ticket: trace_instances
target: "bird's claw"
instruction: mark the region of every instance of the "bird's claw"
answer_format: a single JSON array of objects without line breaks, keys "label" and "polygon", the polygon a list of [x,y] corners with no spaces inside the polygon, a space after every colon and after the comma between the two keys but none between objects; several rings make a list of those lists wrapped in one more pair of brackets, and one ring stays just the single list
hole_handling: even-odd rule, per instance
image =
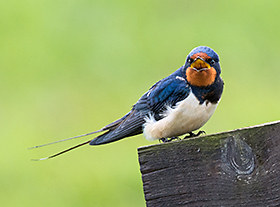
[{"label": "bird's claw", "polygon": [[158,140],[164,143],[169,142],[170,142],[174,140],[180,140],[180,138],[176,136],[175,137],[167,138],[162,138]]},{"label": "bird's claw", "polygon": [[202,134],[206,134],[206,132],[204,131],[200,131],[196,134],[192,132],[189,133],[189,135],[185,136],[184,139],[195,137],[196,137]]}]

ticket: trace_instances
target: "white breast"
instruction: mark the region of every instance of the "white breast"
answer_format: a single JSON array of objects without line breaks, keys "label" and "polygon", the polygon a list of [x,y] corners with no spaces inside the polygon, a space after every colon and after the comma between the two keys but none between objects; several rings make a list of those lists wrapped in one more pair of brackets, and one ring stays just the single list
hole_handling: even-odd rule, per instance
[{"label": "white breast", "polygon": [[178,102],[175,107],[168,107],[163,119],[156,121],[153,116],[146,117],[146,123],[144,124],[143,133],[147,140],[154,140],[162,138],[167,138],[171,137],[178,136],[191,132],[198,129],[204,125],[210,118],[214,112],[216,108],[218,103],[214,104],[204,102],[203,104],[199,104],[199,102],[193,93],[191,92],[187,98],[182,101]]}]

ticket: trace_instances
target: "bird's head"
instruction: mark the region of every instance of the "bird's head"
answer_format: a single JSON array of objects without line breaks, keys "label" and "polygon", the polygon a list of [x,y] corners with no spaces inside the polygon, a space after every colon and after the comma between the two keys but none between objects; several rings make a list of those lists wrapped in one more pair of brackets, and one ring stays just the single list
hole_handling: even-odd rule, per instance
[{"label": "bird's head", "polygon": [[192,85],[200,87],[205,87],[210,85],[213,84],[217,76],[219,76],[221,72],[221,70],[219,62],[219,57],[217,53],[212,49],[208,47],[204,46],[200,46],[195,48],[188,54],[184,67],[187,81]]}]

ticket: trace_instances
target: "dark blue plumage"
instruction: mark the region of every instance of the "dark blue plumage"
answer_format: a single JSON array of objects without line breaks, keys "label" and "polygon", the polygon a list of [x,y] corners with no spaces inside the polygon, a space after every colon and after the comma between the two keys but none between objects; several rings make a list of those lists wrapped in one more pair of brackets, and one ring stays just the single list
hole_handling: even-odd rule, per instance
[{"label": "dark blue plumage", "polygon": [[150,88],[135,104],[130,112],[120,119],[114,122],[114,126],[107,125],[102,129],[110,131],[97,137],[90,142],[90,145],[94,145],[103,144],[121,139],[125,137],[136,135],[142,133],[143,124],[145,123],[145,117],[150,114],[154,115],[156,120],[161,119],[161,113],[165,110],[167,105],[174,106],[177,102],[182,100],[187,97],[190,91],[190,87],[187,87],[187,82],[176,78],[177,76],[181,77],[182,73],[182,67],[175,72],[166,78],[159,81]]},{"label": "dark blue plumage", "polygon": [[195,54],[202,52],[205,53],[217,62],[219,62],[219,57],[217,53],[212,49],[210,47],[204,46],[200,46],[198,47],[197,47],[192,50],[190,50],[192,51],[188,54],[187,59]]}]

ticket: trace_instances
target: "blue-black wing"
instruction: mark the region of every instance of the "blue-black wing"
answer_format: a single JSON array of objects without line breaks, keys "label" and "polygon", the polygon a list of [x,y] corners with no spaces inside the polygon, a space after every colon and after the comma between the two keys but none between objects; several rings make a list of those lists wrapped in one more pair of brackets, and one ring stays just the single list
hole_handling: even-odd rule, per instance
[{"label": "blue-black wing", "polygon": [[97,137],[90,142],[91,145],[96,145],[103,144],[119,140],[124,138],[142,133],[142,127],[145,122],[145,118],[150,114],[154,115],[155,119],[157,120],[161,118],[160,115],[166,108],[166,106],[174,106],[178,102],[184,99],[188,96],[190,92],[190,88],[187,83],[183,78],[179,78],[174,76],[170,76],[162,80],[153,85],[148,92],[145,93],[137,102],[133,107],[131,111],[121,118],[110,124],[104,127],[103,130],[107,132]]},{"label": "blue-black wing", "polygon": [[190,92],[190,88],[186,80],[181,77],[176,76],[176,77],[165,79],[154,86],[148,95],[147,100],[147,105],[151,113],[155,116],[156,120],[161,119],[160,114],[165,111],[167,106],[175,106],[179,101],[183,100],[188,96]]},{"label": "blue-black wing", "polygon": [[142,133],[142,126],[145,122],[143,117],[141,114],[141,112],[134,109],[133,109],[123,117],[121,119],[117,120],[111,124],[108,125],[103,128],[104,131],[108,130],[105,133],[100,135],[94,139],[90,142],[90,145],[97,145],[109,143],[115,141],[122,139],[126,137],[133,136]]}]

